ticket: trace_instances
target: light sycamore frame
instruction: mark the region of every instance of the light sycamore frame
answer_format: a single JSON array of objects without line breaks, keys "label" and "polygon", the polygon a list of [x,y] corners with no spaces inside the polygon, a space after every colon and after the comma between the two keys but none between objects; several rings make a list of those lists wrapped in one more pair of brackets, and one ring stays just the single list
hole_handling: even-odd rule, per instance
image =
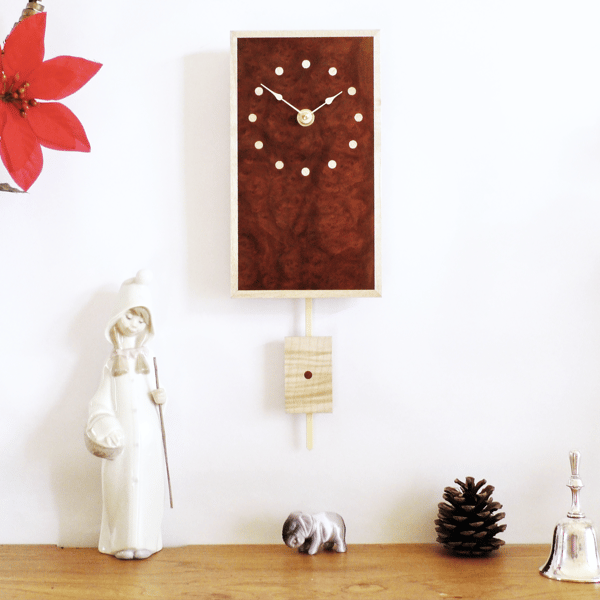
[{"label": "light sycamore frame", "polygon": [[[231,296],[237,298],[316,298],[339,297],[381,297],[381,183],[381,127],[380,118],[381,107],[380,84],[380,50],[378,30],[326,31],[231,31],[230,71],[230,183],[231,197],[230,242]],[[374,271],[375,284],[373,289],[361,290],[238,290],[238,187],[237,174],[238,168],[237,107],[237,39],[247,37],[373,37],[374,83],[374,231],[375,258]]]}]

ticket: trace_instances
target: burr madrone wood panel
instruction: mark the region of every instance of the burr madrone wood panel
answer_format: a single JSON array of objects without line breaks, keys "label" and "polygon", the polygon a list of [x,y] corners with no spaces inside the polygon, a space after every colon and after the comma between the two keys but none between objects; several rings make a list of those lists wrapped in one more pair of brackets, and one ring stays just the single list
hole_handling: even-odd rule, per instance
[{"label": "burr madrone wood panel", "polygon": [[327,413],[333,411],[332,390],[332,337],[323,337],[309,336],[305,337],[285,337],[285,399],[286,413]]},{"label": "burr madrone wood panel", "polygon": [[[380,188],[380,110],[379,31],[231,31],[230,107],[231,139],[231,292],[234,297],[379,297],[381,293]],[[286,98],[303,103],[304,108],[295,108]],[[299,120],[296,114],[313,117],[310,122]]]}]

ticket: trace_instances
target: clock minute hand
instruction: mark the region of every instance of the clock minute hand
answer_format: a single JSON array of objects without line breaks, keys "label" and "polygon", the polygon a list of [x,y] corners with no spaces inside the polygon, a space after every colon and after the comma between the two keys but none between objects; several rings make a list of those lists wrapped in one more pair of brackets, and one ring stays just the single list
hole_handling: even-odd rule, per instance
[{"label": "clock minute hand", "polygon": [[339,93],[334,96],[330,97],[327,98],[324,103],[312,111],[314,113],[321,108],[326,105],[330,105],[336,97],[343,93],[342,92],[341,90]]},{"label": "clock minute hand", "polygon": [[260,85],[268,91],[273,94],[278,101],[282,101],[284,102],[298,113],[300,112],[299,110],[284,99],[281,94],[277,93],[270,89],[268,87],[261,83]]}]

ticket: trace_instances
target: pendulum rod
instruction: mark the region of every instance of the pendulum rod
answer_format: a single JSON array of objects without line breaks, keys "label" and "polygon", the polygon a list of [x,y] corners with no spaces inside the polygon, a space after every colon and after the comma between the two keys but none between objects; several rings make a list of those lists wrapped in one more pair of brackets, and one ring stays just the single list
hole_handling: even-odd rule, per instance
[{"label": "pendulum rod", "polygon": [[[305,335],[308,337],[312,336],[312,298],[305,298]],[[312,450],[313,446],[313,413],[306,413],[306,445],[308,450]]]}]

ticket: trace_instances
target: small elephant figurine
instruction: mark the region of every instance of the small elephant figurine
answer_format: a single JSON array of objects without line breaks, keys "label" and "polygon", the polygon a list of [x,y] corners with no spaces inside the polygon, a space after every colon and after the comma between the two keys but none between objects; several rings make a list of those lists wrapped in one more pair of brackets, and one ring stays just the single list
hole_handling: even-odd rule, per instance
[{"label": "small elephant figurine", "polygon": [[325,551],[334,549],[338,552],[346,552],[347,547],[345,541],[346,527],[343,519],[339,514],[331,512],[321,512],[313,515],[301,512],[292,512],[284,523],[282,533],[283,540],[288,547],[297,548],[299,552],[307,553],[312,556],[322,547]]}]

